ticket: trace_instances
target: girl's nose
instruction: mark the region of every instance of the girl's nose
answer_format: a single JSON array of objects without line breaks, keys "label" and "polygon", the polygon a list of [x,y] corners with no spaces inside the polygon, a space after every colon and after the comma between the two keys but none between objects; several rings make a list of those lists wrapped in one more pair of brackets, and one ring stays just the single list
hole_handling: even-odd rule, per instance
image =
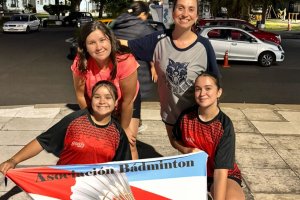
[{"label": "girl's nose", "polygon": [[102,44],[98,42],[96,44],[96,49],[98,50],[102,48]]},{"label": "girl's nose", "polygon": [[182,14],[183,16],[187,16],[188,14],[188,10],[187,9],[183,9]]},{"label": "girl's nose", "polygon": [[201,90],[200,92],[200,96],[204,96],[206,94],[205,90]]}]

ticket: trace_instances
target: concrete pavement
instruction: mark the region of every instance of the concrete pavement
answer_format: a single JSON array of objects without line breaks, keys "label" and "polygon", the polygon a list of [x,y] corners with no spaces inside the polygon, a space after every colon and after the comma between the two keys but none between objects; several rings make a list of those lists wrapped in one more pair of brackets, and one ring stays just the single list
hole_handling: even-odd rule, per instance
[{"label": "concrete pavement", "polygon": [[[256,104],[221,104],[221,108],[226,114],[230,116],[234,124],[236,133],[236,159],[241,169],[243,178],[243,187],[246,194],[247,200],[291,200],[300,199],[300,105],[278,105]],[[67,114],[73,111],[74,105],[58,105],[37,105],[5,107],[0,107],[0,162],[7,160],[23,146],[43,131],[47,129]],[[143,102],[142,109],[143,130],[138,134],[140,156],[143,158],[150,157],[176,155],[179,153],[171,147],[168,140],[164,126],[160,119],[159,110],[159,104],[156,102]],[[0,175],[0,199],[23,200],[31,199],[10,181],[8,181],[8,186],[4,188],[3,177],[4,176]],[[57,159],[50,154],[43,152],[41,154],[18,165],[20,167],[40,165],[51,165],[55,164]]]}]

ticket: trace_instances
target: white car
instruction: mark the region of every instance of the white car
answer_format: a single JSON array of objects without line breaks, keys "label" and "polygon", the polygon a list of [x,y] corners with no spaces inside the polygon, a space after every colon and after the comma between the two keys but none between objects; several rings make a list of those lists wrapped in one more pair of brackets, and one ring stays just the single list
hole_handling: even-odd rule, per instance
[{"label": "white car", "polygon": [[12,16],[9,21],[8,21],[3,24],[3,31],[6,32],[29,32],[33,30],[39,31],[40,27],[40,20],[33,14],[16,14]]},{"label": "white car", "polygon": [[215,26],[213,27],[204,27],[200,33],[203,37],[208,38],[212,45],[214,49],[216,56],[217,60],[223,60],[226,50],[228,53],[228,60],[243,61],[257,61],[260,65],[264,67],[268,67],[277,62],[282,62],[284,59],[284,52],[281,46],[275,43],[260,40],[256,37],[250,33],[238,28],[221,26]]}]

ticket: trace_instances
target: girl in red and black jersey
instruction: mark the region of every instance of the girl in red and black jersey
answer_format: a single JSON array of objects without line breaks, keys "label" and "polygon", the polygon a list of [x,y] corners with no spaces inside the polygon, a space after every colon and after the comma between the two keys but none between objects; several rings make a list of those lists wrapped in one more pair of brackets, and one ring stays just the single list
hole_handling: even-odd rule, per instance
[{"label": "girl in red and black jersey", "polygon": [[201,150],[205,151],[208,155],[207,169],[208,183],[208,189],[211,193],[214,200],[225,199],[245,199],[245,196],[241,187],[241,173],[235,161],[235,136],[233,124],[229,117],[221,111],[218,105],[218,100],[222,94],[222,90],[218,78],[211,74],[204,72],[195,79],[195,90],[194,92],[197,105],[190,108],[182,112],[173,129],[174,141],[175,146],[181,153],[189,153]]},{"label": "girl in red and black jersey", "polygon": [[7,170],[13,168],[19,163],[39,154],[44,149],[48,152],[53,154],[59,158],[57,165],[80,164],[87,164],[100,163],[112,161],[128,160],[132,160],[128,139],[124,131],[121,126],[111,115],[117,104],[118,95],[117,90],[113,83],[106,81],[100,81],[93,87],[92,92],[91,107],[74,112],[65,117],[52,127],[30,142],[11,158],[0,165],[0,172],[6,174]]}]

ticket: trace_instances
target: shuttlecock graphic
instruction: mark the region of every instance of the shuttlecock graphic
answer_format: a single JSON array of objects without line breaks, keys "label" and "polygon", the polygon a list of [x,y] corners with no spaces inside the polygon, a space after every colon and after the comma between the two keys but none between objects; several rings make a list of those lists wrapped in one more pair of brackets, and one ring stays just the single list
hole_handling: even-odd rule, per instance
[{"label": "shuttlecock graphic", "polygon": [[72,194],[70,198],[73,200],[135,200],[131,190],[125,173],[121,173],[118,171],[114,171],[114,173],[101,175],[95,175],[89,176],[77,177],[75,185],[71,187]]}]

